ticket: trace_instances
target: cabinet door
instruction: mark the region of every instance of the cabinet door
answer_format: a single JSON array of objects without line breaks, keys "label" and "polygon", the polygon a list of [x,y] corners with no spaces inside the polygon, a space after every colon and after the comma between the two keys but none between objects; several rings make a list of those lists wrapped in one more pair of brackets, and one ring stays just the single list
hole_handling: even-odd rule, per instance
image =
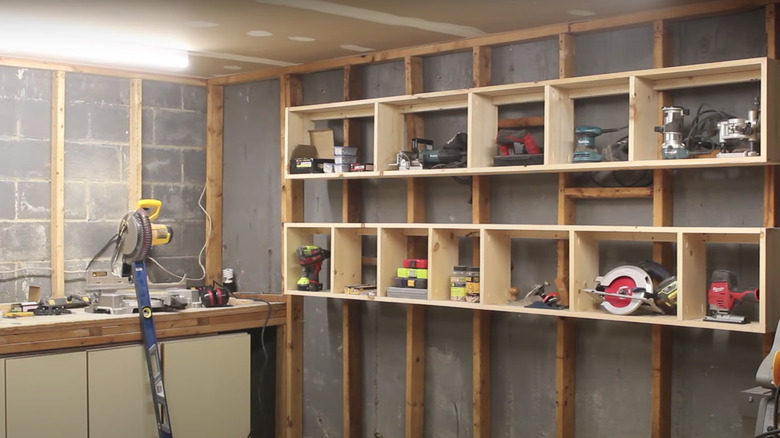
[{"label": "cabinet door", "polygon": [[245,333],[163,342],[162,349],[164,381],[167,397],[173,435],[177,438],[196,438],[209,437],[232,438],[246,438],[250,431],[250,336]]},{"label": "cabinet door", "polygon": [[89,429],[90,437],[136,438],[157,438],[158,434],[144,350],[141,345],[87,351],[88,371],[89,419]]},{"label": "cabinet door", "polygon": [[6,393],[7,438],[51,437],[66,438],[87,438],[87,378],[86,351],[6,359],[5,363]]}]

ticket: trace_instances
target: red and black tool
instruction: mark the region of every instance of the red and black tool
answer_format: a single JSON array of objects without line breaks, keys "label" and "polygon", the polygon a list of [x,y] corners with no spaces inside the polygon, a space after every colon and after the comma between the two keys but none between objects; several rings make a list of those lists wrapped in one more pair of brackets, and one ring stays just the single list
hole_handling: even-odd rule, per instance
[{"label": "red and black tool", "polygon": [[321,270],[323,262],[331,256],[329,251],[318,246],[310,245],[297,247],[297,255],[299,263],[301,267],[301,276],[296,284],[299,291],[321,291],[323,287],[319,280],[319,274]]},{"label": "red and black tool", "polygon": [[737,304],[750,304],[754,305],[758,303],[759,297],[758,289],[746,290],[739,290],[736,279],[736,274],[727,270],[715,270],[712,275],[710,285],[707,293],[708,301],[708,314],[703,320],[743,324],[749,322],[748,317],[734,314],[734,310]]},{"label": "red and black tool", "polygon": [[199,292],[201,303],[204,307],[223,307],[228,305],[230,294],[228,290],[221,288],[205,287],[199,289]]}]

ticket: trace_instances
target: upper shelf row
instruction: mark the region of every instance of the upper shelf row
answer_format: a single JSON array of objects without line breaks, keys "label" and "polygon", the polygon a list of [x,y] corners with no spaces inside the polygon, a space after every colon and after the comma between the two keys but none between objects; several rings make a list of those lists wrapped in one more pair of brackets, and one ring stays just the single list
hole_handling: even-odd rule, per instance
[{"label": "upper shelf row", "polygon": [[[309,131],[316,128],[315,122],[363,118],[373,119],[373,149],[363,152],[374,163],[374,170],[366,172],[291,174],[288,166],[285,171],[286,179],[328,178],[362,178],[497,174],[528,172],[534,173],[649,168],[708,167],[763,164],[780,162],[780,152],[775,142],[780,134],[780,124],[769,122],[778,104],[778,61],[766,58],[754,58],[741,60],[515,84],[293,107],[287,108],[286,113],[284,162],[289,164],[294,149],[300,144],[311,144]],[[661,92],[701,87],[746,83],[760,81],[759,144],[760,155],[730,158],[661,159],[661,135],[653,129],[660,124],[661,107],[666,103]],[[398,152],[411,149],[407,143],[405,115],[455,109],[467,112],[467,166],[463,168],[397,170],[389,164],[396,162]],[[626,161],[596,162],[572,162],[575,145],[575,100],[614,95],[626,95],[628,99],[628,156]],[[544,105],[543,165],[493,167],[500,106],[533,103]],[[318,146],[318,157],[333,157],[333,151]]]}]

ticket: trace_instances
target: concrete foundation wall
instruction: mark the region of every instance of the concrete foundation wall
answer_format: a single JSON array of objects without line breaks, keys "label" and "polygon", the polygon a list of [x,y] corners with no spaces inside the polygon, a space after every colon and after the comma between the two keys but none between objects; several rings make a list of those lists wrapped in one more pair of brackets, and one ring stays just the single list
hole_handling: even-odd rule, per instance
[{"label": "concrete foundation wall", "polygon": [[[652,337],[649,326],[627,323],[577,320],[576,349],[576,434],[583,437],[649,436]],[[672,432],[674,437],[736,437],[741,427],[736,400],[738,391],[754,386],[754,374],[761,359],[761,336],[708,330],[674,329]],[[556,318],[495,312],[492,316],[492,437],[554,436]],[[425,414],[426,436],[449,437],[470,436],[472,429],[472,373],[471,311],[427,307]],[[405,306],[363,302],[363,436],[396,437],[404,434]],[[342,437],[342,391],[341,302],[307,297],[305,301],[304,368],[304,437]],[[725,169],[681,170],[674,172],[674,226],[761,226],[763,172],[752,168]],[[763,10],[756,10],[728,16],[674,22],[676,63],[684,64],[766,55]],[[258,141],[251,168],[261,176],[274,171],[279,159],[279,137],[258,127],[256,114],[265,114],[270,132],[277,129],[279,101],[276,86],[265,83],[227,87],[225,156],[243,156],[245,138]],[[491,222],[499,223],[554,224],[557,217],[557,175],[509,175],[491,177]],[[647,25],[585,34],[576,36],[577,75],[648,68],[652,66],[652,31]],[[540,80],[558,76],[557,39],[493,48],[493,84]],[[585,200],[577,202],[577,224],[652,225],[652,206],[649,200]],[[402,179],[362,181],[363,222],[405,222],[406,184]],[[433,222],[470,222],[469,188],[448,178],[426,178],[426,220]],[[513,242],[512,279],[522,289],[555,275],[555,242]],[[471,55],[469,51],[424,58],[425,91],[464,88],[471,82]],[[229,244],[246,235],[247,228],[235,223],[223,230],[231,262],[257,267],[242,286],[246,291],[278,284],[278,271],[264,269],[266,252],[276,249],[271,241],[237,252]],[[309,181],[305,183],[305,221],[341,222],[341,181]],[[709,269],[735,269],[746,288],[757,280],[757,250],[749,245],[721,245],[708,248]],[[753,101],[751,86],[704,89],[675,95],[674,99],[694,110],[701,101],[742,115]],[[619,127],[627,122],[628,98],[585,99],[576,106],[577,123]],[[363,90],[368,97],[400,94],[403,75],[398,63],[382,63],[363,70]],[[304,104],[340,101],[343,88],[340,70],[303,75]],[[465,127],[465,112],[447,111],[425,115],[425,135],[440,144]],[[652,256],[650,245],[626,243],[604,246],[598,258],[604,271],[622,262],[636,263]],[[226,190],[225,211],[241,206],[239,201],[256,193],[259,175]],[[261,234],[280,235],[281,229],[276,212],[251,223]],[[537,107],[515,106],[502,110],[501,117],[540,115]],[[225,173],[245,174],[246,162],[226,160]],[[243,93],[255,88],[263,98],[245,102]],[[365,148],[372,146],[371,128],[364,129]],[[586,186],[595,184],[588,175],[577,176]],[[460,259],[469,259],[469,245],[464,245]],[[621,174],[623,182],[643,175]],[[273,193],[271,205],[281,199]],[[250,108],[249,118],[241,108]]]},{"label": "concrete foundation wall", "polygon": [[[65,206],[64,243],[66,292],[84,292],[84,268],[117,230],[121,219],[128,210],[129,183],[129,79],[74,73],[66,73],[65,78]],[[51,294],[50,247],[50,177],[52,72],[0,66],[0,226],[0,302],[25,300],[30,286],[40,286],[44,296]],[[205,237],[205,220],[196,202],[205,181],[205,88],[153,82],[144,82],[143,151],[143,196],[163,199],[163,210],[159,220],[174,227],[174,237],[172,244],[154,249],[152,253],[166,268],[177,274],[195,278],[202,276],[196,258]],[[151,281],[166,281],[174,278],[162,274],[150,263]],[[92,267],[107,268],[111,250],[96,260]]]}]

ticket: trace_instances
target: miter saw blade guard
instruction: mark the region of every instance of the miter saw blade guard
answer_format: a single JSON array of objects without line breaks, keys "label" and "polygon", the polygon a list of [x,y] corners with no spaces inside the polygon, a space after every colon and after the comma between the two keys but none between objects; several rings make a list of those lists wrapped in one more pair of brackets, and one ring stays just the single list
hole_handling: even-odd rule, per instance
[{"label": "miter saw blade guard", "polygon": [[624,265],[613,269],[605,275],[596,278],[597,285],[595,289],[583,289],[588,293],[599,303],[602,308],[613,314],[622,315],[632,314],[644,305],[650,307],[655,313],[664,313],[653,301],[653,285],[650,274],[638,267],[631,265]]},{"label": "miter saw blade guard", "polygon": [[123,218],[120,224],[119,230],[118,251],[123,256],[126,261],[140,261],[146,259],[152,246],[152,230],[151,221],[144,209],[140,208],[135,211],[127,213]]}]

